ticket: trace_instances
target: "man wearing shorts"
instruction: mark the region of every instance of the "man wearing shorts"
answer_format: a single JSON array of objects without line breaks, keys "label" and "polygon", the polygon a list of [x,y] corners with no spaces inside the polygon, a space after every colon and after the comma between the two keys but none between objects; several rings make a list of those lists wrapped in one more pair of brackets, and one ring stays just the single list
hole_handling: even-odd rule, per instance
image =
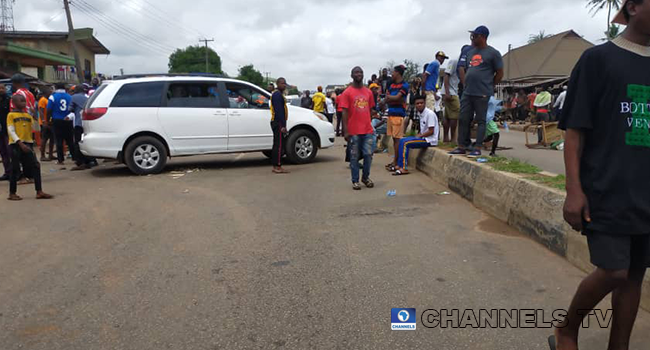
[{"label": "man wearing shorts", "polygon": [[609,42],[586,50],[572,72],[560,125],[561,129],[566,130],[565,144],[566,184],[567,195],[564,207],[564,217],[571,227],[587,236],[591,261],[597,268],[581,282],[574,296],[566,316],[549,339],[550,349],[578,350],[578,337],[582,319],[611,292],[612,302],[612,323],[608,349],[629,349],[630,337],[638,311],[645,272],[650,265],[650,185],[647,180],[650,169],[650,132],[648,128],[650,95],[650,38],[650,0],[626,0],[613,22],[628,26],[622,34]]},{"label": "man wearing shorts", "polygon": [[422,80],[424,83],[424,91],[426,98],[426,107],[433,111],[434,111],[436,102],[436,93],[438,89],[438,80],[440,76],[440,70],[441,66],[444,62],[448,58],[444,52],[440,51],[436,53],[435,60],[427,65],[424,72],[422,76]]},{"label": "man wearing shorts", "polygon": [[457,67],[458,63],[458,59],[452,59],[448,61],[445,71],[444,78],[444,93],[443,97],[445,109],[443,124],[443,142],[447,143],[456,141],[457,137],[456,133],[460,111],[459,87],[460,79]]},{"label": "man wearing shorts", "polygon": [[404,119],[406,115],[406,111],[405,107],[406,101],[406,97],[409,91],[409,84],[403,80],[403,75],[406,69],[402,64],[394,68],[393,77],[393,81],[388,90],[385,100],[388,107],[388,116],[387,135],[393,137],[394,149],[394,158],[392,163],[387,165],[387,169],[390,171],[395,171],[395,167],[397,163],[399,146],[401,138],[404,136]]}]

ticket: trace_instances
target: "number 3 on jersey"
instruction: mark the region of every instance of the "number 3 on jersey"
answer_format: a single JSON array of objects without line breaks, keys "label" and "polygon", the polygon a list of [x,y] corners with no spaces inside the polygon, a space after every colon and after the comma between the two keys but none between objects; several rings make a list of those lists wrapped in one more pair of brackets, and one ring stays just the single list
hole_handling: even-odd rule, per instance
[{"label": "number 3 on jersey", "polygon": [[67,101],[63,99],[61,99],[60,102],[60,111],[64,112],[68,110],[67,105]]}]

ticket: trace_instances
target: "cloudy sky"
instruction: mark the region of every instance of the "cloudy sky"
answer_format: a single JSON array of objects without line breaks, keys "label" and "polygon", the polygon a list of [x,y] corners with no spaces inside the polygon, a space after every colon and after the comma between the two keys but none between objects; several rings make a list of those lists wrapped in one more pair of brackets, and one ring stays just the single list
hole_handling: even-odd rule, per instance
[{"label": "cloudy sky", "polygon": [[[597,44],[606,28],[606,12],[591,16],[585,5],[585,0],[389,0],[285,0],[272,2],[265,0],[194,0],[190,1],[154,0],[73,0],[72,12],[76,27],[95,27],[95,36],[112,51],[110,55],[97,57],[98,72],[117,75],[122,67],[126,73],[166,72],[169,53],[175,48],[199,44],[198,39],[204,37],[216,39],[210,45],[222,58],[224,71],[235,76],[239,67],[251,63],[259,70],[274,77],[285,76],[289,82],[303,88],[313,89],[318,85],[348,83],[350,69],[355,65],[362,65],[368,77],[390,60],[399,61],[408,58],[422,64],[431,60],[437,50],[443,50],[450,56],[457,56],[462,45],[469,41],[468,30],[482,24],[488,26],[492,33],[488,42],[503,53],[507,52],[508,43],[516,47],[526,44],[529,35],[543,30],[550,34],[572,29]],[[18,0],[14,8],[16,30],[67,30],[61,0]]]}]

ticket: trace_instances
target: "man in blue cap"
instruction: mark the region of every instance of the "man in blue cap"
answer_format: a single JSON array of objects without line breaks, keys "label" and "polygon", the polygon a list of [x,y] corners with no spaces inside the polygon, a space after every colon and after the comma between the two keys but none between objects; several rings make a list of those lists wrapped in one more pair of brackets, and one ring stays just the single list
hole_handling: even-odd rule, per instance
[{"label": "man in blue cap", "polygon": [[449,153],[455,155],[465,155],[471,145],[470,133],[473,120],[478,121],[478,128],[475,148],[467,155],[474,158],[481,156],[481,151],[486,131],[486,119],[489,99],[494,93],[494,86],[500,82],[503,77],[503,62],[501,53],[486,43],[490,33],[486,26],[480,26],[471,32],[472,49],[467,54],[466,70],[463,95],[461,99],[461,105],[458,143],[460,147]]}]

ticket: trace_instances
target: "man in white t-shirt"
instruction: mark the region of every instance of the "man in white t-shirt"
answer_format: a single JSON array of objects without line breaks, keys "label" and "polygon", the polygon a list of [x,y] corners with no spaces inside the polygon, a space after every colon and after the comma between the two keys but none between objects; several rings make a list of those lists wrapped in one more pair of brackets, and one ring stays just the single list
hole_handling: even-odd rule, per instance
[{"label": "man in white t-shirt", "polygon": [[459,87],[460,81],[457,67],[458,63],[458,59],[452,59],[448,61],[445,71],[444,80],[443,97],[445,108],[445,116],[443,120],[443,142],[447,143],[456,141],[456,133],[460,111]]},{"label": "man in white t-shirt", "polygon": [[426,107],[426,96],[418,96],[415,100],[416,113],[419,115],[420,125],[420,133],[414,137],[405,137],[400,140],[398,155],[398,160],[395,173],[393,175],[397,176],[410,174],[408,173],[407,166],[410,150],[415,149],[427,148],[431,146],[436,147],[438,144],[439,126],[437,116],[435,112]]}]

